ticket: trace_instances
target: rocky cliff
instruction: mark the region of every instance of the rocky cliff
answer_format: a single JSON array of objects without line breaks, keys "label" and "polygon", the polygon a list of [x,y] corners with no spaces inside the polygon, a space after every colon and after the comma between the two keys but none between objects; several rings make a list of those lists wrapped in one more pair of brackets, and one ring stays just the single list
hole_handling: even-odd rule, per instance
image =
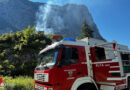
[{"label": "rocky cliff", "polygon": [[[51,10],[49,13],[47,18],[46,19],[46,25],[47,28],[51,28],[53,31],[53,33],[63,34],[67,36],[68,37],[75,37],[80,35],[81,34],[81,30],[80,30],[82,26],[83,20],[86,19],[88,23],[94,32],[94,37],[99,39],[103,39],[102,38],[98,31],[97,27],[92,18],[91,14],[90,14],[88,9],[86,6],[82,5],[66,4],[68,5],[61,6],[55,5],[51,5]],[[25,29],[29,25],[33,26],[40,22],[41,25],[40,26],[41,28],[44,27],[42,23],[44,23],[45,21],[38,21],[42,19],[42,16],[44,16],[44,12],[40,14],[41,10],[45,10],[44,8],[47,5],[43,3],[32,2],[27,0],[1,0],[0,3],[0,33],[10,32],[11,30],[14,31]],[[39,7],[43,7],[43,8],[44,9],[39,9]],[[40,18],[38,17],[41,16]],[[37,12],[37,16],[36,14]],[[45,29],[44,31],[46,31]],[[38,14],[39,12],[39,15]]]}]

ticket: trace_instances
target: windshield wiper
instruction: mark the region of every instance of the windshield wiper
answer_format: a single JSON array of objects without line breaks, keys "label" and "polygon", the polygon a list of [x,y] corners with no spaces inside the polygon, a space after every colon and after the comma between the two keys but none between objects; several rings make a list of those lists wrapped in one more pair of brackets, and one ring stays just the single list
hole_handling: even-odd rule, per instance
[{"label": "windshield wiper", "polygon": [[44,66],[45,70],[49,69],[49,67],[45,64],[45,68]]},{"label": "windshield wiper", "polygon": [[47,63],[42,64],[40,65],[46,69],[49,69],[49,66],[48,68]]}]

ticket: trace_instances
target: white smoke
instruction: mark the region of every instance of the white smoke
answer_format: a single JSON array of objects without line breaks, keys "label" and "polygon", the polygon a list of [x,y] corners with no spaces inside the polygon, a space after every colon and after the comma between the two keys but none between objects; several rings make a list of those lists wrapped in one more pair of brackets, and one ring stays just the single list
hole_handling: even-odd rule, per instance
[{"label": "white smoke", "polygon": [[36,29],[38,31],[44,31],[46,34],[51,33],[52,33],[52,29],[51,28],[47,28],[47,21],[49,14],[51,10],[51,6],[52,2],[50,1],[49,0],[45,6],[42,5],[41,7],[40,5],[39,12],[37,12],[36,17],[37,15]]},{"label": "white smoke", "polygon": [[[65,1],[61,0],[50,0],[45,4],[47,5],[43,5],[39,7],[39,12],[37,12],[36,17],[37,17],[36,26],[36,30],[39,31],[44,31],[46,35],[47,34],[54,33],[53,27],[57,27],[57,32],[61,32],[59,30],[63,29],[64,28],[68,29],[67,28],[66,26],[65,28],[64,19],[59,15],[57,14],[55,10],[51,10],[54,8],[52,8],[52,4],[60,5],[64,5],[68,3],[75,4],[84,4],[86,0],[63,0]],[[47,26],[50,25],[50,19],[53,24],[53,26]],[[53,16],[53,17],[51,16],[52,14]]]}]

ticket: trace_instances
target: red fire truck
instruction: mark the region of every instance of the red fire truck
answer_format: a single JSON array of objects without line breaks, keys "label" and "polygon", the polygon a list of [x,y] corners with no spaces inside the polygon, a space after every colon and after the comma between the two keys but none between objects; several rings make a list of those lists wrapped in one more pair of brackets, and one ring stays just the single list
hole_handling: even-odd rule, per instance
[{"label": "red fire truck", "polygon": [[39,64],[36,68],[34,72],[35,86],[35,90],[125,90],[130,90],[130,52],[127,46],[121,45],[116,43],[115,41],[111,42],[106,42],[104,41],[91,38],[86,38],[82,40],[69,39],[65,39],[59,42],[56,42],[42,50],[40,53],[38,58]]}]

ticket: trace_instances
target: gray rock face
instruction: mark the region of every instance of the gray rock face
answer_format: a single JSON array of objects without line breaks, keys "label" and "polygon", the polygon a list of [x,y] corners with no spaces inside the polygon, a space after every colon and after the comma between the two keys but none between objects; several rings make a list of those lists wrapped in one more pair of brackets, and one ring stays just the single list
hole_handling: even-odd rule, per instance
[{"label": "gray rock face", "polygon": [[[73,38],[80,35],[81,33],[81,29],[83,21],[86,17],[87,22],[90,26],[94,32],[94,37],[100,39],[102,39],[101,35],[99,33],[96,25],[93,20],[91,15],[89,12],[87,7],[82,5],[67,4],[67,5],[62,6],[52,5],[51,7],[51,11],[49,15],[48,14],[47,23],[47,28],[52,28],[54,33],[56,33],[66,35],[66,37],[73,37]],[[10,32],[10,30],[15,31],[25,29],[29,25],[33,26],[37,24],[38,20],[37,19],[36,13],[39,12],[40,12],[38,7],[42,5],[44,8],[45,4],[43,3],[39,3],[33,2],[26,0],[0,0],[0,33]],[[44,13],[43,14],[44,16]]]},{"label": "gray rock face", "polygon": [[[10,32],[11,29],[12,31],[21,30],[27,28],[28,25],[33,25],[31,26],[35,25],[35,14],[38,9],[38,8],[40,4],[27,1],[28,0],[5,0],[5,1],[3,0],[3,3],[1,0],[0,5],[0,33]],[[2,25],[3,24],[5,25]]]}]

